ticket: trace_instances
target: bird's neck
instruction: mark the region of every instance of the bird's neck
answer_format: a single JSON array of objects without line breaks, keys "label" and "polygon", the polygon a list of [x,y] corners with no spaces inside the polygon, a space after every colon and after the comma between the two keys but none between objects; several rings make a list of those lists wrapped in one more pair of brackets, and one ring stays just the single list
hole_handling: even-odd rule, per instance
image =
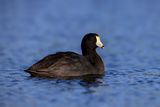
[{"label": "bird's neck", "polygon": [[100,57],[97,53],[95,49],[89,49],[83,50],[82,48],[82,53],[85,58],[95,67],[96,67],[96,69],[100,72],[104,72],[104,65],[102,59]]}]

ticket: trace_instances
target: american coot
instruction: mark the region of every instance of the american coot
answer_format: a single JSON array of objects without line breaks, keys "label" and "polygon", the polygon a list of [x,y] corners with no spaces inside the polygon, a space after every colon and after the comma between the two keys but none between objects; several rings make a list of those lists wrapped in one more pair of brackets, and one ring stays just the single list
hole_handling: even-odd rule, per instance
[{"label": "american coot", "polygon": [[81,43],[82,55],[72,52],[57,52],[56,54],[52,54],[45,57],[30,67],[29,69],[25,70],[23,70],[31,74],[31,76],[48,77],[55,77],[72,76],[81,76],[91,74],[103,74],[104,72],[104,65],[102,60],[98,54],[97,55],[96,48],[99,47],[104,48],[103,44],[101,43],[100,38],[97,34],[93,33],[89,33],[84,36]]}]

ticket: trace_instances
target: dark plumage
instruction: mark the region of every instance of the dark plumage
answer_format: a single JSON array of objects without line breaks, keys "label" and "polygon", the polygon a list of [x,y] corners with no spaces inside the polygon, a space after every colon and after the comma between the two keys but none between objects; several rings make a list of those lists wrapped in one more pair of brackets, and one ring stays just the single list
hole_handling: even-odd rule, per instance
[{"label": "dark plumage", "polygon": [[31,74],[31,76],[50,77],[54,77],[73,76],[81,76],[89,74],[103,74],[104,72],[104,67],[103,62],[99,55],[97,54],[95,49],[99,46],[99,47],[104,48],[103,44],[102,44],[98,35],[94,33],[90,33],[86,35],[85,35],[83,39],[82,40],[81,47],[82,51],[82,55],[72,52],[57,52],[56,54],[52,54],[47,56],[30,67],[29,69],[25,70],[23,70]]}]

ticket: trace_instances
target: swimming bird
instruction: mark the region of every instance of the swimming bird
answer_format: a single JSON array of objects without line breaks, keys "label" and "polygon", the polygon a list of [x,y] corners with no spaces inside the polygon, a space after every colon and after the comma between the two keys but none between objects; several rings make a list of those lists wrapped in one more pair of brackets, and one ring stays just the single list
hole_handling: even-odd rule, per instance
[{"label": "swimming bird", "polygon": [[100,56],[97,54],[96,49],[98,47],[103,48],[104,50],[104,46],[102,43],[98,34],[94,33],[88,33],[90,34],[86,34],[83,38],[81,44],[82,55],[73,52],[67,51],[69,52],[58,52],[54,54],[49,55],[45,57],[30,67],[29,69],[25,70],[23,70],[31,74],[31,76],[48,77],[55,77],[74,76],[81,76],[91,74],[103,74],[104,72],[104,65],[102,60]]}]

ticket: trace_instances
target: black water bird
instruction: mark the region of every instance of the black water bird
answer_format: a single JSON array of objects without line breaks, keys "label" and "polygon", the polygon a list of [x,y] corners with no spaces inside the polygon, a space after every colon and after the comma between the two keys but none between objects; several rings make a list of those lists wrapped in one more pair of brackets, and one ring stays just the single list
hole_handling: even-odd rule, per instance
[{"label": "black water bird", "polygon": [[104,72],[104,65],[102,60],[98,54],[97,55],[96,48],[99,47],[104,48],[104,46],[101,41],[99,36],[97,34],[93,33],[89,33],[84,36],[81,43],[82,55],[72,52],[57,52],[56,54],[52,54],[45,57],[30,67],[29,69],[25,70],[23,70],[31,74],[31,76],[48,77],[55,77],[72,76],[81,76],[91,74],[103,74]]}]

